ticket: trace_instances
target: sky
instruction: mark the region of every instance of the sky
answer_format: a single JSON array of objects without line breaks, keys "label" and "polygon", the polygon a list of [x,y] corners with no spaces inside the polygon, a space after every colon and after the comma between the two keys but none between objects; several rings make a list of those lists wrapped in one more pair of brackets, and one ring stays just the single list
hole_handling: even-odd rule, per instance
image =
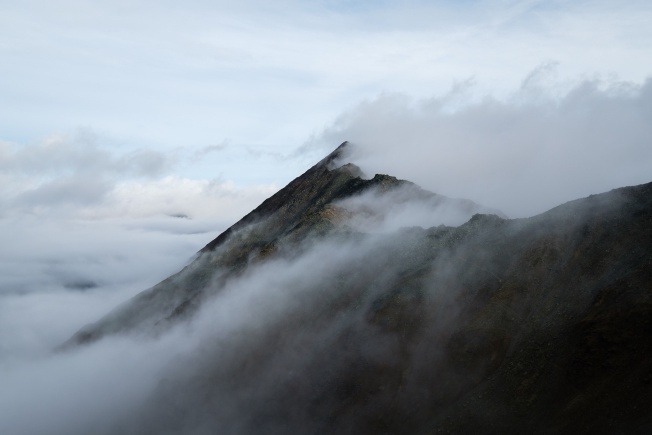
[{"label": "sky", "polygon": [[[350,158],[370,176],[380,171],[411,180],[436,193],[470,199],[514,217],[530,216],[573,198],[650,180],[652,172],[652,2],[641,0],[622,2],[603,0],[571,1],[337,1],[168,1],[0,0],[0,265],[0,330],[23,331],[3,338],[0,360],[41,354],[123,300],[181,268],[207,242],[347,139],[357,147]],[[53,327],[49,320],[63,317],[67,320]]]}]

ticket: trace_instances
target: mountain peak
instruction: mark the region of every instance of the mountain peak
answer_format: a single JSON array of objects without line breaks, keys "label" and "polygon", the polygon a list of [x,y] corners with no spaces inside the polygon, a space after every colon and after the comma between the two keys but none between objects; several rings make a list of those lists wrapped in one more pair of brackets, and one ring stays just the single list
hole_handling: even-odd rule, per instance
[{"label": "mountain peak", "polygon": [[341,144],[333,151],[318,163],[317,165],[322,165],[328,168],[328,169],[332,169],[334,164],[346,157],[350,153],[351,149],[351,144],[347,141],[345,141]]},{"label": "mountain peak", "polygon": [[[281,190],[266,200],[255,209],[204,247],[200,252],[212,251],[223,244],[233,233],[247,226],[265,220],[275,214],[283,214],[282,219],[286,225],[310,207],[310,202],[314,199],[328,200],[335,194],[336,187],[362,177],[362,171],[355,165],[348,163],[338,167],[336,165],[341,159],[345,158],[350,148],[349,142],[345,141],[332,152],[300,176],[296,178]],[[288,215],[295,214],[294,218]]]},{"label": "mountain peak", "polygon": [[[467,200],[455,200],[423,190],[412,183],[388,175],[376,174],[372,179],[363,179],[361,169],[352,163],[342,164],[350,151],[350,143],[344,142],[331,153],[269,198],[202,248],[193,262],[183,270],[140,294],[93,325],[87,326],[74,336],[70,344],[94,341],[103,335],[136,328],[157,328],[171,321],[187,315],[197,308],[205,294],[205,288],[217,273],[224,279],[243,270],[253,261],[260,261],[283,249],[288,253],[306,239],[325,235],[334,231],[365,227],[383,220],[386,206],[379,208],[364,204],[367,192],[372,202],[385,195],[387,204],[397,200],[399,204],[427,201],[433,208],[459,209],[468,220],[474,213],[489,212],[486,208]],[[358,214],[361,218],[352,228],[346,222]],[[343,204],[354,199],[349,211]]]},{"label": "mountain peak", "polygon": [[[511,220],[485,214],[484,209],[468,200],[452,200],[386,174],[363,179],[354,165],[338,166],[347,158],[346,142],[208,244],[188,267],[140,294],[72,337],[65,347],[88,343],[116,333],[150,336],[164,333],[173,325],[192,318],[193,330],[201,329],[197,346],[188,345],[161,382],[133,414],[106,433],[132,426],[134,433],[226,433],[527,433],[531,432],[592,433],[649,433],[652,423],[647,404],[651,400],[652,347],[650,343],[652,308],[652,184],[624,188],[567,203],[535,217]],[[464,218],[456,225],[414,224],[414,217],[447,216],[454,211]]]}]

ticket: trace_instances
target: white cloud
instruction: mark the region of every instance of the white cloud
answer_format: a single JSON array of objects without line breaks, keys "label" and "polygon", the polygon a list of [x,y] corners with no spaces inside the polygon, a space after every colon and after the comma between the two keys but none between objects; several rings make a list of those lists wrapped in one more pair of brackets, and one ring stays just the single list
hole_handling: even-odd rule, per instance
[{"label": "white cloud", "polygon": [[74,135],[51,135],[34,144],[0,143],[0,203],[2,207],[0,226],[3,242],[0,248],[0,332],[0,361],[46,353],[86,323],[95,320],[119,303],[179,270],[199,249],[277,190],[275,185],[238,186],[228,181],[193,179],[164,174],[176,163],[188,157],[146,150],[134,151],[105,143],[106,139],[86,130]]},{"label": "white cloud", "polygon": [[268,185],[244,187],[237,187],[231,182],[223,182],[216,180],[194,180],[171,175],[163,178],[146,182],[131,181],[119,183],[108,193],[104,203],[96,207],[89,207],[80,212],[83,216],[92,218],[125,216],[138,217],[157,215],[185,215],[192,218],[208,218],[219,219],[220,223],[227,222],[234,223],[279,189],[274,185]]},{"label": "white cloud", "polygon": [[278,189],[274,184],[237,186],[231,181],[193,179],[168,174],[173,166],[196,159],[197,152],[205,154],[207,149],[163,154],[158,151],[121,149],[112,144],[104,144],[96,134],[86,130],[73,135],[53,134],[34,144],[17,144],[0,141],[0,177],[4,182],[0,188],[0,201],[5,215],[19,213],[62,214],[87,218],[120,217],[141,217],[159,215],[181,214],[196,218],[219,217],[221,224],[228,222],[233,223]]},{"label": "white cloud", "polygon": [[129,151],[118,157],[114,156],[107,148],[100,145],[100,138],[94,133],[89,130],[78,130],[75,135],[51,134],[35,144],[23,145],[2,142],[2,154],[0,158],[0,169],[6,172],[36,174],[44,177],[52,175],[69,174],[91,174],[99,176],[109,173],[118,174],[130,174],[138,176],[150,176],[160,174],[169,164],[161,153],[150,150]]}]

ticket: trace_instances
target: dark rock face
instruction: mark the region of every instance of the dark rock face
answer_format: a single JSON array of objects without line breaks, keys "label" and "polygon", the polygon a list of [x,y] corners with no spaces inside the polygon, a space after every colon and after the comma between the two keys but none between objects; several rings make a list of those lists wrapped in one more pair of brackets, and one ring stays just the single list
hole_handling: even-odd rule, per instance
[{"label": "dark rock face", "polygon": [[[144,410],[138,410],[121,431],[140,433],[587,433],[651,433],[652,419],[648,406],[652,401],[652,184],[624,188],[570,202],[533,218],[510,220],[495,215],[477,214],[458,227],[413,227],[372,235],[347,227],[348,214],[337,201],[375,189],[383,193],[407,186],[411,199],[451,201],[385,175],[364,181],[352,165],[332,168],[346,150],[344,145],[207,245],[189,267],[144,293],[74,337],[69,346],[116,332],[159,331],[183,318],[190,318],[194,310],[232,281],[274,264],[314,266],[321,257],[328,267],[304,272],[315,279],[299,280],[292,274],[293,304],[253,333],[222,343],[219,352],[184,357],[185,370],[156,391]],[[482,211],[482,207],[465,201],[470,211]]]}]

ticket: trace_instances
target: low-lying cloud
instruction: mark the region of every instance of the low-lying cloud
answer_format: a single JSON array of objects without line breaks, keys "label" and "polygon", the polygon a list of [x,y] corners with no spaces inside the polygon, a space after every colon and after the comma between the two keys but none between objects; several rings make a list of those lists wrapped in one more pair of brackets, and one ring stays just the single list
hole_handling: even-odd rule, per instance
[{"label": "low-lying cloud", "polygon": [[466,198],[500,210],[513,217],[533,215],[566,201],[623,186],[648,182],[652,170],[652,79],[641,84],[593,79],[582,80],[572,85],[556,83],[553,76],[554,65],[547,64],[531,73],[508,99],[474,95],[468,84],[454,87],[450,94],[418,99],[401,94],[384,94],[362,103],[343,114],[304,148],[316,147],[323,150],[347,139],[355,145],[350,159],[368,173],[385,173],[415,182],[424,188],[443,195]]},{"label": "low-lying cloud", "polygon": [[[452,397],[465,380],[437,371],[445,365],[443,351],[431,343],[445,343],[463,307],[458,296],[465,283],[454,281],[469,265],[452,257],[437,257],[435,246],[445,230],[405,228],[414,225],[459,224],[474,212],[445,208],[413,186],[383,195],[373,192],[334,204],[364,218],[348,222],[351,227],[373,233],[367,237],[351,231],[311,241],[297,249],[280,247],[279,255],[250,265],[242,274],[210,285],[195,317],[152,338],[139,329],[130,334],[104,337],[95,343],[57,353],[51,351],[85,323],[95,321],[112,307],[182,267],[197,249],[216,235],[201,231],[205,221],[186,218],[182,199],[168,210],[170,215],[152,214],[158,208],[144,204],[129,205],[127,198],[165,197],[169,189],[179,194],[197,189],[197,199],[214,189],[221,196],[229,197],[228,189],[219,184],[188,184],[171,177],[159,185],[147,183],[110,191],[94,219],[46,220],[38,213],[31,220],[3,218],[0,223],[11,238],[0,253],[4,266],[0,299],[0,425],[1,433],[42,434],[180,433],[197,435],[215,433],[295,433],[352,432],[368,418],[378,418],[379,410],[391,409],[397,417],[425,412],[419,405],[424,394],[418,379],[442,379],[441,398]],[[479,122],[474,111],[494,107],[485,101],[450,113],[435,110],[436,118]],[[400,382],[400,390],[362,383],[360,379],[375,381],[369,374],[393,373],[387,382]],[[370,158],[363,145],[352,155],[358,163]],[[338,400],[340,395],[359,400],[349,409]],[[406,120],[425,131],[426,121],[418,122],[406,115]],[[500,279],[482,270],[483,277],[493,284]],[[417,313],[427,320],[426,325],[413,325]],[[113,219],[109,209],[126,217]],[[385,156],[397,156],[389,146]],[[425,200],[420,207],[413,198]]]},{"label": "low-lying cloud", "polygon": [[440,195],[433,195],[413,184],[408,183],[388,191],[373,189],[362,194],[346,198],[335,203],[335,207],[342,210],[345,217],[346,225],[358,231],[365,232],[377,232],[382,233],[393,232],[405,227],[417,227],[428,228],[441,225],[450,226],[458,226],[466,222],[476,213],[495,214],[500,214],[499,211],[487,208],[467,200],[447,198]]},{"label": "low-lying cloud", "polygon": [[[206,301],[192,322],[180,325],[157,337],[144,337],[137,331],[129,336],[107,337],[94,344],[61,353],[44,353],[0,360],[0,380],[4,386],[0,393],[0,429],[5,433],[38,434],[168,433],[205,434],[218,432],[231,433],[287,433],[291,431],[322,431],[330,427],[346,427],[364,416],[346,416],[335,424],[326,419],[328,413],[338,409],[339,403],[325,402],[316,407],[319,415],[310,417],[310,407],[294,406],[298,403],[307,404],[319,390],[328,391],[330,382],[340,382],[339,375],[353,376],[357,363],[367,367],[392,367],[401,351],[401,342],[394,334],[383,332],[382,327],[358,328],[378,295],[391,289],[399,278],[400,264],[412,257],[408,249],[401,249],[405,258],[392,257],[390,246],[412,247],[423,243],[423,237],[403,233],[395,235],[379,235],[359,240],[324,240],[307,246],[300,256],[278,258],[251,266],[244,275],[229,281],[224,287],[213,289],[215,296]],[[455,316],[450,294],[436,294],[435,287],[424,303],[435,303],[448,313],[432,323],[440,325]],[[53,317],[47,320],[53,325],[60,325],[68,320]]]},{"label": "low-lying cloud", "polygon": [[85,324],[95,320],[117,305],[181,268],[205,242],[219,232],[221,228],[211,227],[210,222],[160,217],[133,219],[79,220],[47,219],[37,216],[22,216],[15,219],[0,219],[0,226],[3,236],[3,243],[0,247],[0,361],[21,357],[45,354]]},{"label": "low-lying cloud", "polygon": [[73,134],[53,134],[34,144],[0,143],[0,230],[3,240],[0,250],[0,361],[44,354],[86,323],[95,320],[115,306],[181,268],[201,247],[277,190],[275,185],[237,186],[230,181],[187,178],[168,174],[181,157],[150,150],[130,151],[89,130],[80,130]]},{"label": "low-lying cloud", "polygon": [[[323,413],[341,404],[323,403],[315,420],[289,405],[313,398],[305,385],[324,389],[343,372],[356,379],[356,371],[376,366],[385,371],[403,350],[398,336],[381,333],[384,324],[406,319],[375,319],[373,328],[358,329],[376,295],[393,290],[398,278],[397,261],[411,261],[425,237],[421,231],[402,227],[461,224],[470,214],[432,204],[412,202],[403,190],[383,198],[373,192],[336,204],[363,217],[349,222],[351,228],[377,233],[365,239],[325,240],[309,246],[298,256],[260,263],[215,292],[190,323],[178,326],[157,337],[134,335],[105,338],[92,345],[57,354],[51,350],[85,324],[96,320],[111,308],[183,267],[199,248],[273,192],[275,185],[241,188],[222,180],[196,180],[164,174],[169,159],[156,153],[116,154],[79,139],[53,138],[28,149],[5,143],[0,147],[2,215],[0,229],[4,237],[0,253],[0,432],[30,434],[143,433],[244,433],[260,431],[288,433],[289,429],[329,429]],[[366,173],[383,172],[416,182],[423,187],[448,196],[468,198],[513,216],[530,215],[569,199],[624,185],[649,181],[652,167],[652,81],[641,84],[584,81],[553,97],[535,73],[511,99],[467,99],[460,88],[446,96],[417,100],[391,93],[353,108],[313,142],[330,150],[344,139],[354,142],[352,158]],[[434,330],[457,316],[455,296],[444,273],[441,283],[431,282],[424,300],[409,306],[432,304]],[[437,362],[437,354],[418,367],[409,369],[431,371]],[[418,386],[408,383],[402,397],[418,398]],[[432,267],[452,271],[445,259]],[[219,146],[203,149],[198,155],[219,151]],[[278,391],[295,396],[278,397]],[[403,301],[413,296],[406,290]]]}]

